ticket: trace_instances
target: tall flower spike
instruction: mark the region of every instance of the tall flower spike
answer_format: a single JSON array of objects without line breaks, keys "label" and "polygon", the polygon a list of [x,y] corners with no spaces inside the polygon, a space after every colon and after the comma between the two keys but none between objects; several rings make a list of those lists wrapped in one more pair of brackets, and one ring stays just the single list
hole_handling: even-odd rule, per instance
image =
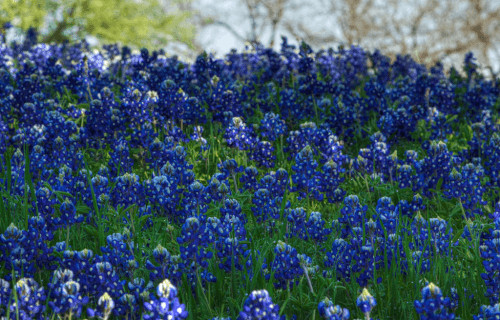
[{"label": "tall flower spike", "polygon": [[415,308],[417,312],[422,320],[438,320],[445,319],[450,320],[455,319],[455,316],[450,309],[451,305],[451,300],[447,297],[443,297],[441,290],[439,287],[432,283],[430,283],[422,289],[422,300],[414,302]]},{"label": "tall flower spike", "polygon": [[318,310],[320,314],[324,319],[329,320],[348,320],[350,317],[350,313],[348,309],[340,307],[339,305],[334,305],[332,301],[330,299],[326,298],[325,299],[321,301],[318,305]]},{"label": "tall flower spike", "polygon": [[266,290],[256,290],[251,293],[245,301],[242,311],[241,311],[237,320],[252,320],[256,319],[263,320],[283,320],[286,318],[279,316],[279,305],[274,304],[269,294]]},{"label": "tall flower spike", "polygon": [[370,294],[366,287],[364,288],[362,292],[355,302],[365,316],[365,319],[367,320],[371,319],[370,314],[372,310],[376,305],[376,301],[374,297]]},{"label": "tall flower spike", "polygon": [[168,279],[165,279],[163,282],[158,285],[157,289],[157,293],[158,297],[160,297],[169,298],[172,292],[172,295],[177,295],[177,290],[173,285]]},{"label": "tall flower spike", "polygon": [[155,320],[159,319],[178,320],[187,318],[188,314],[184,304],[181,304],[177,296],[177,288],[167,279],[166,279],[157,286],[157,294],[158,298],[144,303],[144,307],[149,313],[144,315],[144,320]]},{"label": "tall flower spike", "polygon": [[102,308],[103,312],[103,318],[106,319],[108,318],[112,311],[115,305],[113,300],[106,291],[99,299],[98,302],[98,306],[100,306]]}]

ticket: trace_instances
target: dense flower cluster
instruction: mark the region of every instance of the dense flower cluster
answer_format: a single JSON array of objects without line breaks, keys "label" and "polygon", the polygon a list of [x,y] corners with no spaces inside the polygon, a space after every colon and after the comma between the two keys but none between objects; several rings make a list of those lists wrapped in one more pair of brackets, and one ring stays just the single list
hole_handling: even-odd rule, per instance
[{"label": "dense flower cluster", "polygon": [[[356,311],[356,317],[400,318],[409,312],[422,319],[454,319],[454,314],[485,319],[498,319],[500,291],[500,199],[500,125],[498,112],[500,81],[484,77],[472,55],[466,55],[463,74],[452,68],[448,74],[440,63],[428,69],[408,56],[397,56],[394,61],[377,51],[371,53],[356,46],[316,51],[304,43],[295,48],[284,38],[279,52],[254,43],[243,53],[233,51],[221,59],[205,53],[189,63],[159,52],[107,45],[100,50],[90,50],[87,43],[39,44],[33,29],[18,43],[0,43],[0,292],[0,319],[96,318],[103,319],[214,319],[308,319],[318,315],[326,319],[349,319]],[[410,291],[427,278],[444,284],[458,278],[448,299],[435,284],[427,283],[410,312],[403,295],[388,290]],[[318,294],[333,294],[333,300],[317,301]]]}]

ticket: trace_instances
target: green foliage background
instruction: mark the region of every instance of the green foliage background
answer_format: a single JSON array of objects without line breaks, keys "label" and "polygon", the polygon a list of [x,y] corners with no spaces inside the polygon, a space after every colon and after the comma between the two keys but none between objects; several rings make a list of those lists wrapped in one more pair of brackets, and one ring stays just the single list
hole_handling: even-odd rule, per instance
[{"label": "green foliage background", "polygon": [[169,0],[163,3],[158,0],[0,0],[0,25],[10,21],[14,26],[23,30],[33,27],[42,31],[41,42],[59,42],[83,39],[87,35],[95,36],[102,44],[119,42],[134,47],[161,48],[171,41],[183,43],[191,47],[195,34],[195,26],[188,20],[191,16],[190,12],[180,10],[177,5],[187,1],[179,0]]}]

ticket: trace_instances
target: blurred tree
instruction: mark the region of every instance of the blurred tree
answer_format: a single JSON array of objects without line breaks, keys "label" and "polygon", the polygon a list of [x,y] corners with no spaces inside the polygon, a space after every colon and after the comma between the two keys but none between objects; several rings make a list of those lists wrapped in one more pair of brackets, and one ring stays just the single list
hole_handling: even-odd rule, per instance
[{"label": "blurred tree", "polygon": [[[494,0],[300,0],[220,0],[216,2],[208,0],[196,0],[192,2],[207,6],[197,13],[200,27],[218,26],[228,31],[240,42],[258,42],[277,47],[276,38],[281,34],[294,38],[297,42],[304,41],[316,48],[340,45],[349,46],[353,44],[360,45],[369,50],[378,49],[393,57],[397,54],[410,54],[421,63],[430,64],[443,59],[460,64],[465,53],[473,51],[478,60],[486,65],[500,65],[500,0]],[[224,10],[229,3],[238,8],[229,14]],[[207,10],[216,7],[220,9]]]},{"label": "blurred tree", "polygon": [[[293,1],[287,0],[239,0],[233,2],[239,4],[241,8],[237,14],[242,15],[243,20],[236,18],[239,24],[233,24],[227,21],[228,16],[219,12],[212,13],[202,10],[191,9],[195,14],[198,19],[197,23],[202,27],[213,26],[218,26],[224,28],[240,41],[252,43],[262,43],[271,47],[275,44],[280,25],[286,12],[293,12],[296,8],[291,7]],[[223,6],[225,1],[217,3]],[[241,26],[248,25],[247,28]]]},{"label": "blurred tree", "polygon": [[159,48],[172,41],[183,43],[191,47],[195,33],[194,25],[189,21],[191,15],[189,11],[183,10],[181,4],[187,2],[183,0],[34,0],[1,0],[0,5],[0,24],[10,21],[14,26],[25,30],[33,26],[41,32],[43,42],[59,42],[80,39],[88,35],[94,36],[103,43],[121,42],[128,45],[140,47]]},{"label": "blurred tree", "polygon": [[378,48],[389,54],[407,54],[414,55],[420,62],[431,64],[436,61],[451,57],[461,59],[466,52],[473,51],[480,61],[488,65],[500,60],[500,1],[480,0],[353,0],[317,0],[322,4],[317,6],[317,10],[315,16],[336,21],[338,28],[334,31],[318,32],[313,23],[305,23],[290,21],[285,22],[285,29],[296,37],[307,41],[313,45],[323,45],[332,43],[357,44],[373,49]]}]

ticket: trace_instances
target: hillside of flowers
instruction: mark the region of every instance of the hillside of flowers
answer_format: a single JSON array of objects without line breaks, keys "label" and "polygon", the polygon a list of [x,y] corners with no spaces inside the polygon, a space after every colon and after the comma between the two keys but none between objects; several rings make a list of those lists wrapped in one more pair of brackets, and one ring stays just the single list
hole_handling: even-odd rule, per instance
[{"label": "hillside of flowers", "polygon": [[222,59],[203,53],[190,63],[162,51],[132,50],[125,46],[107,45],[95,51],[87,43],[63,44],[37,43],[35,33],[29,33],[23,42],[0,45],[0,319],[199,319],[203,320],[378,319],[500,319],[500,79],[485,78],[472,54],[467,54],[460,70],[437,64],[429,68],[404,55],[391,58],[355,47],[314,51],[305,43],[293,47],[284,37],[279,52],[259,45],[244,52],[231,51]]}]

